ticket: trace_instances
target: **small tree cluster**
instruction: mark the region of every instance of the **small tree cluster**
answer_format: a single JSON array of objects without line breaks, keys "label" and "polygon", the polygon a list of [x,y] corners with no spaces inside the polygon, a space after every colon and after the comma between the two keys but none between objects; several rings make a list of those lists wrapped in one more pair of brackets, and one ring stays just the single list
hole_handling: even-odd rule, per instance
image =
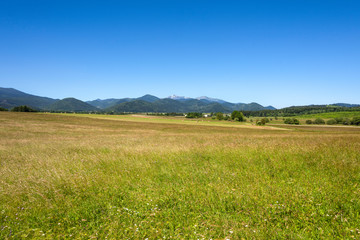
[{"label": "small tree cluster", "polygon": [[25,105],[21,105],[23,106],[18,106],[11,109],[12,112],[37,112],[37,111]]},{"label": "small tree cluster", "polygon": [[337,124],[350,125],[355,125],[359,126],[360,124],[360,117],[353,117],[353,119],[351,120],[348,118],[334,118],[335,121],[336,119]]},{"label": "small tree cluster", "polygon": [[216,115],[216,119],[219,120],[223,120],[224,118],[224,114],[221,112],[217,112]]},{"label": "small tree cluster", "polygon": [[233,120],[242,122],[246,120],[245,119],[244,116],[242,112],[238,111],[237,112],[236,110],[232,112],[231,115],[231,119]]},{"label": "small tree cluster", "polygon": [[[360,117],[353,117],[353,119],[338,117],[336,118],[330,119],[326,121],[326,124],[329,125],[341,124],[346,125],[355,125],[359,126],[360,124]],[[306,120],[306,124],[325,124],[325,122],[323,119],[319,118],[318,118],[313,121],[311,120]]]},{"label": "small tree cluster", "polygon": [[0,111],[8,111],[8,109],[0,107]]},{"label": "small tree cluster", "polygon": [[325,124],[325,121],[324,120],[320,118],[316,118],[313,123],[316,124]]},{"label": "small tree cluster", "polygon": [[190,112],[186,114],[186,118],[202,118],[203,116],[203,114],[202,113],[194,112]]},{"label": "small tree cluster", "polygon": [[[325,124],[325,121],[323,119],[319,118],[315,119],[314,121],[310,120],[306,120],[306,124],[316,124],[320,125],[321,124]],[[330,123],[331,125],[331,122]]]},{"label": "small tree cluster", "polygon": [[229,121],[230,120],[230,116],[221,112],[217,112],[213,117],[212,115],[212,119],[216,120],[215,119],[222,121],[220,120],[223,120]]},{"label": "small tree cluster", "polygon": [[285,119],[284,120],[285,125],[286,124],[290,124],[299,125],[300,123],[298,119],[294,118],[287,118]]},{"label": "small tree cluster", "polygon": [[338,124],[349,125],[354,125],[359,126],[360,124],[360,117],[354,117],[350,120],[349,118],[335,118],[335,120],[336,120]]},{"label": "small tree cluster", "polygon": [[351,122],[352,125],[356,125],[359,126],[360,124],[360,117],[354,117]]},{"label": "small tree cluster", "polygon": [[343,125],[351,125],[351,120],[348,118],[344,118],[342,122]]},{"label": "small tree cluster", "polygon": [[257,120],[256,123],[256,125],[261,126],[262,126],[269,122],[270,121],[266,118],[262,118],[261,120]]},{"label": "small tree cluster", "polygon": [[265,122],[265,123],[269,123],[270,122],[269,118],[265,117],[266,118],[263,118]]},{"label": "small tree cluster", "polygon": [[333,125],[337,124],[337,121],[334,119],[330,119],[326,121],[326,124],[329,125]]}]

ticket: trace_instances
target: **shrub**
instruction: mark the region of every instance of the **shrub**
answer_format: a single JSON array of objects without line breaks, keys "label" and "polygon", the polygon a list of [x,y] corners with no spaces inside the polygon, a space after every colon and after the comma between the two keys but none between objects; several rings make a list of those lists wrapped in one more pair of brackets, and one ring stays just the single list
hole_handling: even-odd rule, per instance
[{"label": "shrub", "polygon": [[222,112],[218,112],[217,114],[216,112],[216,119],[221,120],[225,119],[224,118],[224,116]]},{"label": "shrub", "polygon": [[284,118],[284,123],[287,124],[293,124],[293,120],[290,118],[286,118],[285,120]]},{"label": "shrub", "polygon": [[338,124],[339,124],[343,123],[344,119],[345,118],[339,117],[335,118],[335,119],[337,123]]},{"label": "shrub", "polygon": [[359,126],[360,124],[360,117],[354,117],[351,122],[352,125],[356,125]]},{"label": "shrub", "polygon": [[313,121],[311,120],[306,120],[306,124],[313,124]]},{"label": "shrub", "polygon": [[331,119],[327,121],[326,124],[328,125],[332,125],[337,124],[337,121],[335,119]]},{"label": "shrub", "polygon": [[325,121],[323,119],[319,118],[317,118],[316,120],[315,118],[314,124],[325,124]]},{"label": "shrub", "polygon": [[285,124],[292,124],[299,125],[300,123],[298,119],[294,118],[286,118],[284,121]]},{"label": "shrub", "polygon": [[8,111],[8,109],[0,107],[0,111]]},{"label": "shrub", "polygon": [[350,119],[346,118],[344,118],[342,123],[344,124],[342,125],[350,125],[351,123]]},{"label": "shrub", "polygon": [[240,121],[240,122],[244,121],[244,116],[242,112],[237,111],[233,111],[231,114],[231,119],[235,120],[236,121]]},{"label": "shrub", "polygon": [[266,121],[263,119],[259,120],[257,120],[256,125],[257,125],[261,126],[266,124]]}]

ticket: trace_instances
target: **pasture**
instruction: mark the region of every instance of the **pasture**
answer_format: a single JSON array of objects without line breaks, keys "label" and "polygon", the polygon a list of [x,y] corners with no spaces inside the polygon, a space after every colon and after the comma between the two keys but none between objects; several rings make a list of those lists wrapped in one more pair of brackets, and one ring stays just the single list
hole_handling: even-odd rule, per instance
[{"label": "pasture", "polygon": [[360,239],[360,127],[294,126],[260,127],[245,123],[192,121],[183,119],[134,116],[110,116],[71,114],[47,114],[0,112],[0,239],[243,239],[290,239],[323,238]]},{"label": "pasture", "polygon": [[332,112],[324,113],[312,114],[308,114],[300,115],[299,118],[307,118],[311,119],[320,118],[328,119],[335,118],[347,118],[360,117],[360,111],[348,111],[346,112]]}]

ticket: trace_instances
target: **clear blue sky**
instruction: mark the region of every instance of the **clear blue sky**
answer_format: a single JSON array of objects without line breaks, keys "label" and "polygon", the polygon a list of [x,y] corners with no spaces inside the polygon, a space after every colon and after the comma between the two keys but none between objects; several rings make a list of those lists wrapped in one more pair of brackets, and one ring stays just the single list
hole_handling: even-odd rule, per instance
[{"label": "clear blue sky", "polygon": [[28,0],[0,0],[0,87],[12,87],[28,93],[55,98],[74,97],[83,100],[130,97],[138,97],[148,93],[160,97],[166,97],[173,94],[191,97],[206,96],[219,98],[232,102],[257,102],[263,105],[272,105],[278,108],[293,105],[322,104],[339,102],[360,103],[360,0],[354,0],[282,0],[239,0],[235,1],[189,0],[106,1]]}]

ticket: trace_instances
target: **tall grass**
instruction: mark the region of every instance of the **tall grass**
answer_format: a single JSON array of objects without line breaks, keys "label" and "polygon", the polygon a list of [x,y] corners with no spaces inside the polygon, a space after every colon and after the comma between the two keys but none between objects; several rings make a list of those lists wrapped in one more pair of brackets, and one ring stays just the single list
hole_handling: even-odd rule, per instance
[{"label": "tall grass", "polygon": [[360,238],[360,132],[356,129],[349,131],[332,128],[320,131],[316,129],[283,131],[269,128],[238,128],[160,123],[105,120],[64,115],[54,115],[15,113],[0,113],[0,239],[34,238],[39,239],[90,239],[195,239],[288,238],[292,239],[311,238]]}]

